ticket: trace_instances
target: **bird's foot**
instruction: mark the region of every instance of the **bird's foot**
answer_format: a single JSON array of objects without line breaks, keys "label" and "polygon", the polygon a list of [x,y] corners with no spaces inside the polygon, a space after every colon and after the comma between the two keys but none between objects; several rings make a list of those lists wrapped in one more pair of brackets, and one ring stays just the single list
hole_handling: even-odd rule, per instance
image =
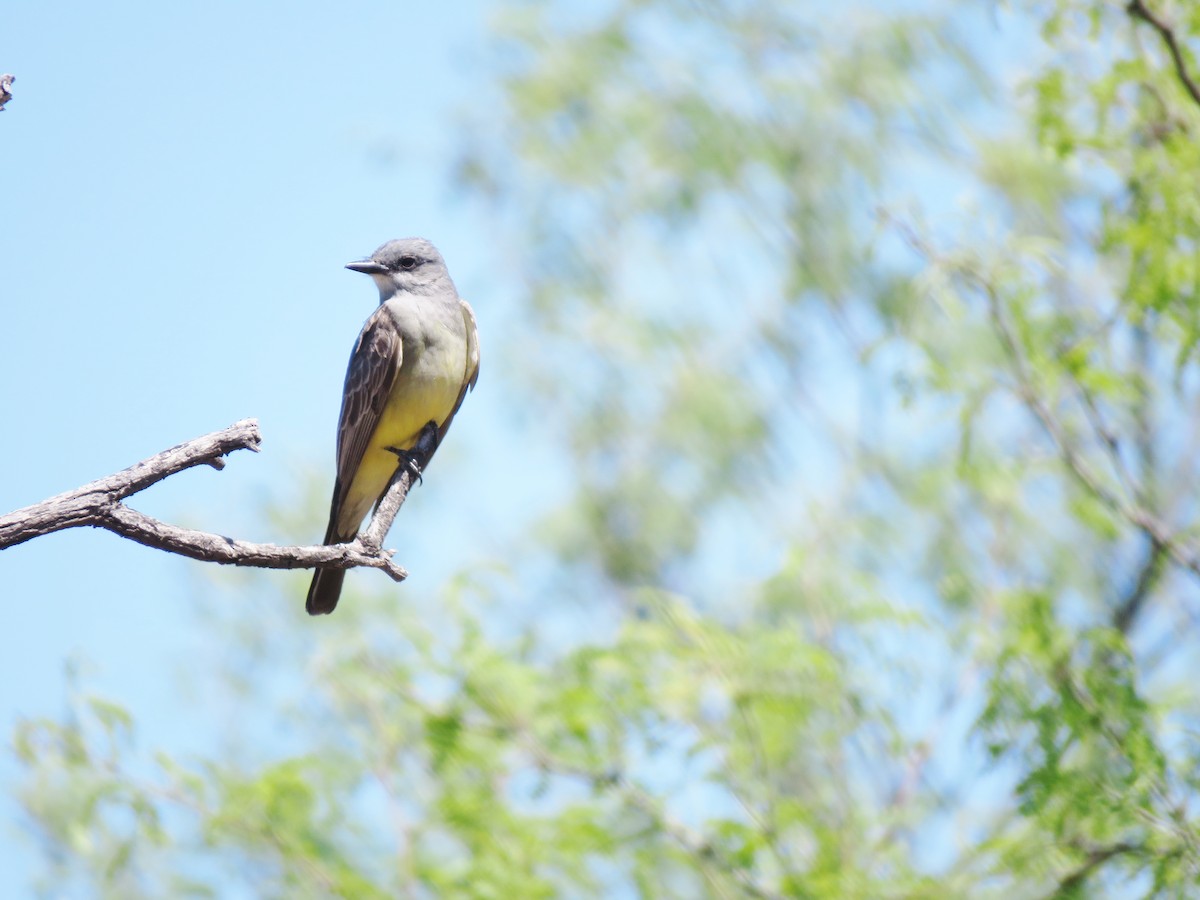
[{"label": "bird's foot", "polygon": [[395,454],[415,477],[418,484],[423,484],[423,479],[421,467],[417,464],[415,456],[411,451],[390,446],[383,448],[388,452]]}]

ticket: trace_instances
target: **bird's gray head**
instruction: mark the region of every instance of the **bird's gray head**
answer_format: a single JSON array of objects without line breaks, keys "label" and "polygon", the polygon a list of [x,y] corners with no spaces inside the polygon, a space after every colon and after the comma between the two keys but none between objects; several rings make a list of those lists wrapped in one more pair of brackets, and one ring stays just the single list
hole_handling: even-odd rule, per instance
[{"label": "bird's gray head", "polygon": [[379,247],[369,258],[349,263],[345,268],[371,275],[379,288],[381,301],[401,292],[427,295],[455,289],[442,256],[433,244],[422,238],[404,238],[390,241]]}]

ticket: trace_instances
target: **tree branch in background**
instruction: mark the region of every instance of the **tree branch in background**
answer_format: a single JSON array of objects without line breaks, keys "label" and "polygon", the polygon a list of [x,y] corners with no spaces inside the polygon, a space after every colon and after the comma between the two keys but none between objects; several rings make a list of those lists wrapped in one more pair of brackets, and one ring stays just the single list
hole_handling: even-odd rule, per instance
[{"label": "tree branch in background", "polygon": [[964,271],[976,283],[987,298],[990,316],[1017,380],[1018,395],[1040,423],[1057,448],[1068,469],[1079,483],[1110,510],[1143,532],[1155,546],[1163,548],[1177,564],[1200,576],[1200,552],[1181,536],[1176,534],[1147,507],[1138,502],[1137,497],[1127,501],[1108,488],[1069,438],[1055,415],[1037,390],[1036,381],[1025,353],[1005,313],[1003,302],[990,282],[981,273]]},{"label": "tree branch in background", "polygon": [[1127,633],[1151,592],[1160,579],[1167,553],[1166,548],[1151,537],[1147,557],[1137,578],[1127,594],[1118,605],[1113,615],[1113,624],[1118,630]]},{"label": "tree branch in background", "polygon": [[[1184,535],[1176,532],[1157,514],[1147,499],[1144,485],[1135,483],[1126,486],[1127,499],[1120,491],[1110,488],[1069,436],[1066,429],[1040,391],[1032,365],[1006,311],[1004,301],[987,275],[968,263],[945,259],[911,227],[881,211],[884,221],[893,223],[906,243],[928,262],[940,265],[979,291],[986,301],[988,316],[1015,380],[1015,393],[1050,438],[1068,471],[1079,485],[1115,515],[1143,533],[1150,542],[1150,554],[1129,595],[1122,599],[1114,613],[1114,626],[1128,631],[1161,573],[1161,564],[1168,558],[1200,579],[1200,549]],[[1103,428],[1098,434],[1111,451],[1113,437]]]},{"label": "tree branch in background", "polygon": [[1126,7],[1127,12],[1135,18],[1146,22],[1156,30],[1163,40],[1171,54],[1178,77],[1189,94],[1196,103],[1200,105],[1200,89],[1189,73],[1178,41],[1173,28],[1162,19],[1154,14],[1145,4],[1144,0],[1130,0]]},{"label": "tree branch in background", "polygon": [[1114,857],[1124,854],[1141,852],[1145,849],[1138,845],[1122,842],[1106,847],[1099,847],[1088,850],[1086,860],[1076,869],[1061,880],[1050,897],[1055,898],[1077,897],[1089,878],[1096,870]]},{"label": "tree branch in background", "polygon": [[0,76],[0,111],[3,111],[6,104],[12,99],[11,86],[15,80],[15,76],[11,74],[4,74]]},{"label": "tree branch in background", "polygon": [[[392,551],[381,550],[382,541],[411,488],[415,475],[408,463],[400,465],[363,535],[341,545],[283,546],[248,542],[166,524],[122,504],[122,500],[172,475],[201,464],[223,469],[225,455],[241,448],[257,452],[261,441],[257,420],[249,419],[237,422],[223,430],[182,443],[115,474],[0,517],[0,550],[56,531],[83,526],[99,527],[151,547],[203,561],[242,566],[279,569],[372,567],[380,569],[398,583],[408,576],[405,570],[391,561]],[[425,468],[436,447],[437,433],[432,424],[424,429],[411,455],[417,470]]]}]

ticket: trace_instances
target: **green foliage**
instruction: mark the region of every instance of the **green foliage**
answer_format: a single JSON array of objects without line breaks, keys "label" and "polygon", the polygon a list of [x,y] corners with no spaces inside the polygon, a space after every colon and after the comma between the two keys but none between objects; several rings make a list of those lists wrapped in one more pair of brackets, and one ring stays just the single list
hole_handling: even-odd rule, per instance
[{"label": "green foliage", "polygon": [[[289,735],[288,748],[251,746],[230,759],[148,762],[122,707],[77,695],[66,721],[22,724],[14,743],[27,772],[21,796],[46,853],[46,890],[82,885],[107,896],[219,895],[232,884],[265,896],[1029,897],[1190,896],[1200,891],[1195,608],[1200,314],[1199,110],[1158,30],[1116,4],[1062,0],[1005,13],[1021,47],[1012,59],[989,47],[1000,27],[952,4],[903,15],[887,7],[629,0],[570,15],[568,4],[524,4],[499,25],[501,138],[484,123],[463,151],[462,176],[521,241],[527,300],[515,314],[523,340],[496,369],[520,373],[511,393],[554,427],[571,485],[549,517],[504,546],[504,566],[465,575],[414,607],[403,592],[350,597],[321,630],[262,619],[270,575],[256,579],[257,611],[229,625],[232,678],[246,710]],[[265,671],[311,689],[294,709],[249,677]],[[1183,11],[1170,22],[1191,68],[1200,19]]]}]

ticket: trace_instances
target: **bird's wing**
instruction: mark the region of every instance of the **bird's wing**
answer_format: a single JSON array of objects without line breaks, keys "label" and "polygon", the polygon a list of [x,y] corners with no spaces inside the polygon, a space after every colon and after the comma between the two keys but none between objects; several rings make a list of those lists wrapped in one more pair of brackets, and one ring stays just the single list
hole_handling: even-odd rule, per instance
[{"label": "bird's wing", "polygon": [[364,326],[348,366],[339,423],[337,451],[337,477],[330,528],[334,528],[338,514],[378,423],[402,361],[402,340],[393,318],[381,305]]},{"label": "bird's wing", "polygon": [[446,434],[455,415],[462,404],[467,392],[473,389],[478,379],[480,363],[480,350],[476,319],[472,309],[468,303],[460,298],[459,303],[464,321],[467,344],[466,359],[463,384],[452,411],[439,428],[438,437],[439,444]]}]

